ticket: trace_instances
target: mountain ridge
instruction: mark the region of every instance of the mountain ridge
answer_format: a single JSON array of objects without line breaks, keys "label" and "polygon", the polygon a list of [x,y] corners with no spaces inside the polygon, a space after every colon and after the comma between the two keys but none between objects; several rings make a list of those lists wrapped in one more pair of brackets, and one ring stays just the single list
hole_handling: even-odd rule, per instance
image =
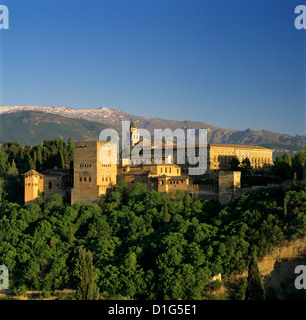
[{"label": "mountain ridge", "polygon": [[[71,120],[69,126],[72,126],[72,122],[78,120],[82,120],[95,123],[95,128],[99,127],[98,123],[121,131],[121,121],[125,121],[133,119],[138,127],[146,129],[153,135],[154,129],[163,129],[168,128],[172,130],[179,128],[188,129],[186,128],[199,129],[207,128],[208,134],[208,143],[223,144],[263,145],[278,146],[289,146],[304,147],[306,144],[306,136],[297,135],[293,136],[286,134],[276,133],[265,129],[261,130],[253,130],[249,128],[245,130],[236,130],[220,128],[201,122],[185,120],[185,121],[168,120],[160,118],[151,118],[138,116],[114,109],[103,107],[96,109],[77,109],[69,107],[33,106],[6,106],[0,105],[0,121],[2,122],[5,115],[7,121],[15,112],[38,112],[66,118]],[[85,126],[89,123],[75,124],[77,126]],[[52,121],[56,122],[55,117]],[[66,122],[61,119],[60,122]]]}]

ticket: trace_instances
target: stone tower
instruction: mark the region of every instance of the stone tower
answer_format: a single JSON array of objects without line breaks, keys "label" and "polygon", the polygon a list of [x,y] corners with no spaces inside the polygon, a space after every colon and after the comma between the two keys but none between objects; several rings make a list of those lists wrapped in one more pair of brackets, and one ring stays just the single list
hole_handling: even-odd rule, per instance
[{"label": "stone tower", "polygon": [[239,171],[219,171],[218,176],[218,186],[219,202],[223,205],[227,204],[232,198],[236,196],[236,191],[241,188],[241,172]]},{"label": "stone tower", "polygon": [[130,137],[131,145],[132,147],[139,142],[140,137],[139,136],[139,131],[134,121],[135,120],[132,120],[130,128]]},{"label": "stone tower", "polygon": [[71,194],[71,204],[78,202],[86,204],[97,203],[103,199],[112,186],[116,184],[117,174],[117,147],[116,143],[101,141],[86,141],[84,142],[75,142],[74,151],[74,175],[73,186]]},{"label": "stone tower", "polygon": [[34,170],[30,170],[24,174],[24,203],[28,203],[34,200],[38,197],[38,193],[43,191],[43,175],[38,172]]}]

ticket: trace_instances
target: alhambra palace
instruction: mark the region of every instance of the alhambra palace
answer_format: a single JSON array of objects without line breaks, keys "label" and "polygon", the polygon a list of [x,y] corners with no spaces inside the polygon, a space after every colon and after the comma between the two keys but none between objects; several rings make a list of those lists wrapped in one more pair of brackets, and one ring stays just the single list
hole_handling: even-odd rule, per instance
[{"label": "alhambra palace", "polygon": [[[74,161],[73,170],[65,169],[49,169],[40,173],[32,169],[24,174],[24,202],[29,203],[43,195],[48,198],[53,194],[57,193],[64,197],[68,194],[72,204],[79,202],[86,204],[99,203],[104,200],[107,194],[118,181],[124,180],[130,190],[137,183],[145,184],[148,190],[154,190],[161,193],[175,194],[177,190],[182,190],[196,200],[213,199],[225,204],[233,197],[240,195],[242,191],[241,184],[241,171],[230,171],[230,163],[233,158],[237,158],[240,162],[247,157],[253,169],[264,169],[273,165],[272,156],[273,151],[264,147],[235,145],[207,144],[207,170],[203,176],[188,175],[188,165],[177,165],[177,149],[173,147],[173,157],[165,157],[165,153],[162,149],[160,162],[153,155],[153,146],[151,150],[152,156],[150,163],[146,163],[141,157],[130,164],[120,159],[117,165],[117,157],[117,144],[104,141],[83,141],[74,143]],[[130,138],[131,146],[135,146],[140,141],[138,130],[133,120],[130,127]],[[106,164],[101,161],[101,150],[108,144],[108,152],[112,154],[113,162]],[[202,184],[194,183],[201,178],[209,183]],[[199,154],[196,147],[195,156]]]}]

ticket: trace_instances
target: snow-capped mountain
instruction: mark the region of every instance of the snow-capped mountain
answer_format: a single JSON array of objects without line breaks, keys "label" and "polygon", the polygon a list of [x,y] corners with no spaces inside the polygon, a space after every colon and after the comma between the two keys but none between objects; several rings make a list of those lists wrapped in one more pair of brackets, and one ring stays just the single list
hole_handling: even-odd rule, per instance
[{"label": "snow-capped mountain", "polygon": [[[206,128],[208,132],[208,143],[236,144],[255,145],[263,145],[269,147],[276,147],[288,145],[302,147],[306,146],[306,136],[298,136],[292,137],[292,135],[276,133],[266,130],[259,130],[255,131],[250,129],[244,130],[232,130],[220,128],[202,122],[188,121],[177,121],[158,118],[141,117],[117,110],[104,107],[96,109],[78,109],[67,107],[23,106],[6,106],[0,105],[0,121],[3,121],[5,115],[7,122],[9,114],[13,114],[19,112],[23,112],[23,117],[25,117],[24,112],[39,112],[72,119],[86,120],[86,121],[98,123],[112,127],[120,131],[121,129],[121,121],[127,121],[133,119],[138,128],[143,128],[149,130],[152,135],[155,129],[163,129],[168,128],[172,130],[179,128],[188,129],[186,128],[201,129]],[[1,122],[0,123],[1,130]]]}]

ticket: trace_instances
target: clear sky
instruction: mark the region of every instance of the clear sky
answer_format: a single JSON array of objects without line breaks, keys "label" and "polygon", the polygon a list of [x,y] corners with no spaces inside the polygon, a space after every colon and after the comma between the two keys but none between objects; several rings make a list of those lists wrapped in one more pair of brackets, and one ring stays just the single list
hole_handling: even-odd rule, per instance
[{"label": "clear sky", "polygon": [[305,78],[306,30],[297,30],[294,26],[294,8],[306,1],[300,0],[126,0],[1,0],[0,3],[9,7],[10,30],[0,30],[0,76],[1,86],[0,105],[15,105],[67,106],[81,109],[107,107],[124,111],[135,115],[180,120],[194,120],[229,129],[267,129],[275,132],[305,135]]}]

